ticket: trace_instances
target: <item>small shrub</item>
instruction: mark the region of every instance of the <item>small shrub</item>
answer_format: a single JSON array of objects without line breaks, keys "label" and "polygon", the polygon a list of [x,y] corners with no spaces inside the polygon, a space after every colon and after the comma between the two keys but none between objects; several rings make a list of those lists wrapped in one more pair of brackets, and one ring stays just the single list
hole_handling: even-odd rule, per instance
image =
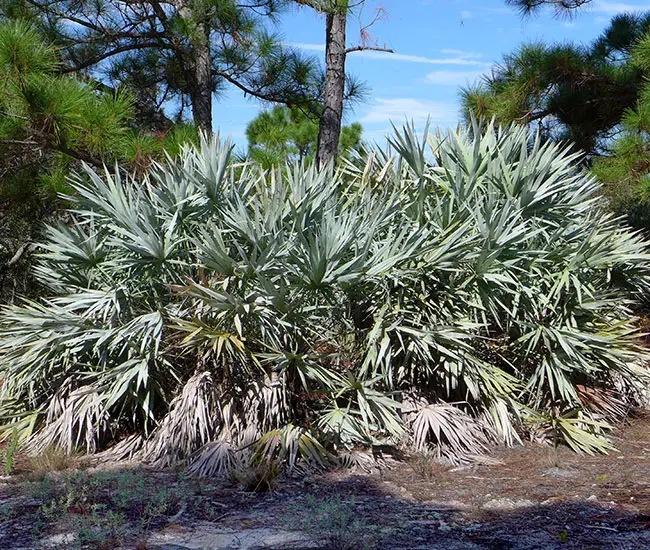
[{"label": "small shrub", "polygon": [[437,479],[446,471],[448,467],[442,464],[439,460],[435,458],[431,452],[426,451],[424,452],[413,455],[410,460],[410,464],[416,474],[420,476],[425,481],[431,482]]},{"label": "small shrub", "polygon": [[240,486],[244,491],[255,492],[268,492],[272,490],[274,482],[278,474],[278,468],[276,463],[272,461],[265,461],[258,464],[244,463],[238,463],[232,466],[228,473],[230,480]]},{"label": "small shrub", "polygon": [[35,479],[43,478],[51,472],[60,472],[71,469],[76,469],[79,465],[79,455],[75,453],[71,454],[66,452],[59,448],[54,446],[45,449],[44,451],[36,455],[28,457],[28,474],[30,478]]}]

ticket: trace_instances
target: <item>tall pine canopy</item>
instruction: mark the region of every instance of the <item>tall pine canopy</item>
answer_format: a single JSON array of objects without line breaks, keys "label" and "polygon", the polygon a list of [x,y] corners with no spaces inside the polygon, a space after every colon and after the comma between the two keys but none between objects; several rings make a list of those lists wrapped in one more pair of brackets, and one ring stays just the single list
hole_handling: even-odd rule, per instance
[{"label": "tall pine canopy", "polygon": [[137,2],[125,2],[117,0],[5,0],[0,2],[0,17],[35,20],[53,42],[62,48],[64,72],[83,72],[111,87],[127,86],[136,93],[140,117],[159,129],[169,125],[162,113],[165,107],[182,115],[189,109],[197,126],[208,132],[212,130],[212,97],[229,82],[249,96],[279,102],[300,102],[315,95],[317,78],[312,61],[289,49],[268,29],[266,23],[275,16],[285,2],[273,0],[152,0]]}]

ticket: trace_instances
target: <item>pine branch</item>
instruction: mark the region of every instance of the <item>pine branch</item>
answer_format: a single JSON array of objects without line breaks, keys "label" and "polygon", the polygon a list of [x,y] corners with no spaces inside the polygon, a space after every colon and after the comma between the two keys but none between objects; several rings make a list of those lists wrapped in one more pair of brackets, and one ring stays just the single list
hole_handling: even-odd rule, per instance
[{"label": "pine branch", "polygon": [[515,7],[524,15],[528,15],[536,11],[545,5],[553,7],[558,14],[569,14],[573,11],[593,1],[591,0],[506,0],[506,3]]},{"label": "pine branch", "polygon": [[259,88],[255,89],[247,86],[235,78],[229,73],[221,71],[214,71],[213,75],[220,77],[232,84],[246,94],[261,100],[290,105],[292,102],[290,99],[277,94],[264,92],[263,89]]},{"label": "pine branch", "polygon": [[61,72],[64,74],[75,72],[82,70],[120,53],[123,53],[131,51],[137,51],[154,48],[159,49],[165,49],[165,46],[159,42],[146,42],[142,43],[136,43],[117,47],[113,49],[85,60],[73,66],[62,69]]},{"label": "pine branch", "polygon": [[41,145],[37,142],[32,140],[26,140],[4,139],[0,139],[0,143],[11,145]]},{"label": "pine branch", "polygon": [[27,117],[13,113],[8,112],[6,111],[0,110],[0,116],[3,116],[11,118],[18,119],[26,121],[30,121],[31,120]]},{"label": "pine branch", "polygon": [[390,53],[392,54],[395,53],[393,49],[389,48],[373,46],[364,46],[360,45],[360,46],[351,47],[346,49],[345,52],[347,54],[359,51],[376,51]]}]

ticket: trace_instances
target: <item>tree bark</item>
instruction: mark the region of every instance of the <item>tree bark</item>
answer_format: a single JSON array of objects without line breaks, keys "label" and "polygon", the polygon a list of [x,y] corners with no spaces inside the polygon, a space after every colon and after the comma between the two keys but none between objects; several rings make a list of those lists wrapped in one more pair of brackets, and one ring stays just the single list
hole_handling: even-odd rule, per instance
[{"label": "tree bark", "polygon": [[191,95],[194,123],[203,131],[210,135],[212,131],[212,70],[211,55],[209,43],[209,32],[205,25],[197,25],[197,31],[198,35],[194,42],[194,71]]},{"label": "tree bark", "polygon": [[186,0],[173,0],[173,4],[179,14],[188,24],[191,49],[189,56],[183,55],[184,70],[187,81],[192,107],[193,119],[198,128],[210,135],[212,131],[212,60],[210,48],[210,31],[207,23],[201,21],[203,14],[194,12],[191,1]]},{"label": "tree bark", "polygon": [[338,145],[341,131],[345,85],[346,37],[346,24],[347,14],[346,10],[336,10],[326,14],[326,66],[324,109],[320,120],[316,160],[317,166],[325,166],[336,161],[338,150]]}]

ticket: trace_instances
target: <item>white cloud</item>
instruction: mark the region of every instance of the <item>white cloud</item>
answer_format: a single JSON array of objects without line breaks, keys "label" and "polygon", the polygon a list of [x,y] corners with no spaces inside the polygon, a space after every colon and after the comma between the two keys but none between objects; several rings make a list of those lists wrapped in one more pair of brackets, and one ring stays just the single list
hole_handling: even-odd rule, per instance
[{"label": "white cloud", "polygon": [[463,58],[478,58],[483,57],[483,54],[474,52],[468,52],[463,50],[453,49],[443,49],[439,52],[446,54],[454,55]]},{"label": "white cloud", "polygon": [[439,71],[434,71],[427,74],[425,78],[428,83],[443,85],[459,85],[472,84],[484,74],[482,71],[459,71],[441,70]]},{"label": "white cloud", "polygon": [[475,59],[459,56],[439,58],[431,58],[422,56],[394,53],[395,54],[373,51],[362,51],[353,55],[366,58],[375,59],[381,59],[389,61],[399,61],[417,63],[440,65],[464,65],[485,66],[489,64]]},{"label": "white cloud", "polygon": [[612,15],[623,12],[632,12],[646,10],[650,10],[650,3],[638,4],[632,4],[624,2],[613,2],[606,0],[601,0],[590,6],[590,9],[595,12],[608,14]]},{"label": "white cloud", "polygon": [[311,51],[316,51],[325,52],[325,44],[316,44],[304,43],[284,42],[283,45],[295,48]]},{"label": "white cloud", "polygon": [[[481,54],[474,54],[453,50],[445,50],[441,52],[452,55],[449,57],[433,58],[424,56],[385,52],[369,50],[364,50],[350,54],[356,57],[360,57],[370,59],[377,59],[387,61],[396,61],[440,65],[457,65],[480,66],[487,66],[490,64],[474,59]],[[319,44],[297,43],[287,42],[285,45],[305,50],[325,52],[325,44]]]},{"label": "white cloud", "polygon": [[463,20],[471,19],[474,15],[474,13],[468,10],[461,10],[460,15]]},{"label": "white cloud", "polygon": [[458,108],[457,104],[411,98],[397,98],[393,99],[375,98],[374,103],[360,121],[366,124],[386,124],[392,121],[398,124],[402,123],[406,120],[413,120],[416,125],[422,125],[430,117],[432,124],[447,125],[454,124],[458,117]]}]

